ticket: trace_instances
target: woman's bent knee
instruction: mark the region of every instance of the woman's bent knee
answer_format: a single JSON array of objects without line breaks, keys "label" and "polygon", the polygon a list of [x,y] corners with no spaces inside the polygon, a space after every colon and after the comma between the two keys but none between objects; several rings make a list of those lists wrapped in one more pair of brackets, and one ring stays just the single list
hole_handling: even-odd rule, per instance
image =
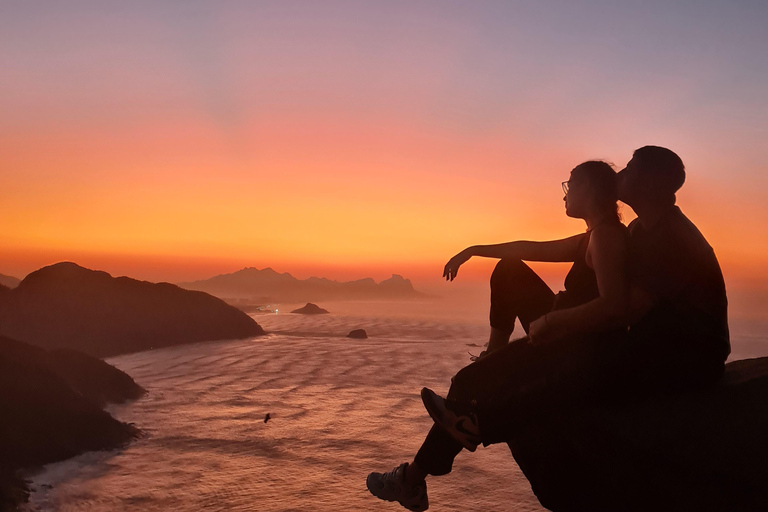
[{"label": "woman's bent knee", "polygon": [[492,280],[494,276],[498,277],[509,274],[515,274],[530,268],[520,259],[508,258],[503,258],[497,263],[492,274]]}]

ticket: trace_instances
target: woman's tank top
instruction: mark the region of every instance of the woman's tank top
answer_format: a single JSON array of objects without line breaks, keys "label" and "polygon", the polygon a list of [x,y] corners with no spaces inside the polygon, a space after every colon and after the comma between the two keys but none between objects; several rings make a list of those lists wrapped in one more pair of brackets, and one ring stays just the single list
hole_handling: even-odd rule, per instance
[{"label": "woman's tank top", "polygon": [[[588,302],[600,296],[595,271],[586,263],[586,254],[593,229],[585,233],[579,244],[576,257],[573,265],[567,275],[564,282],[565,290],[560,292],[556,295],[555,303],[552,309],[564,309],[574,307]],[[627,236],[626,227],[617,219],[605,222],[615,223],[621,227]]]}]

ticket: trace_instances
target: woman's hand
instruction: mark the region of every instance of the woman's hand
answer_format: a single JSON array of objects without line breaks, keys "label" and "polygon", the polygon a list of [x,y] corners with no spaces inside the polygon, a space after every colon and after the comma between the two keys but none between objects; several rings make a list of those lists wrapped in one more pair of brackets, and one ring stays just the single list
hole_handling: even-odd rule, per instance
[{"label": "woman's hand", "polygon": [[459,267],[464,263],[470,259],[472,255],[470,250],[471,249],[467,248],[451,258],[444,268],[443,276],[446,280],[451,281],[455,278],[458,272]]}]

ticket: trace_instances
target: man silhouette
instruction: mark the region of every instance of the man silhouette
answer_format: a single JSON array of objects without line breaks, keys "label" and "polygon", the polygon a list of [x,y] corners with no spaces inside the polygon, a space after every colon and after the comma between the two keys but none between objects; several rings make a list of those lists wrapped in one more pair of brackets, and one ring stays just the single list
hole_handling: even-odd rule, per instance
[{"label": "man silhouette", "polygon": [[630,225],[629,276],[630,281],[629,346],[621,348],[624,361],[631,365],[631,371],[623,373],[623,381],[641,393],[686,390],[709,385],[721,377],[730,348],[725,283],[714,251],[696,227],[675,204],[676,193],[685,181],[684,164],[677,154],[663,147],[645,146],[635,151],[631,160],[618,175],[618,196],[639,215]]}]

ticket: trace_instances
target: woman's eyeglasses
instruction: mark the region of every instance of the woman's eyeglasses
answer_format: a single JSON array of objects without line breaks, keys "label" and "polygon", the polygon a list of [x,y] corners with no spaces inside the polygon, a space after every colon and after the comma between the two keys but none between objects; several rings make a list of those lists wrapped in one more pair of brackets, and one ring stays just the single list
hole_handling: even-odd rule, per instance
[{"label": "woman's eyeglasses", "polygon": [[569,181],[566,181],[562,182],[562,189],[564,193],[565,194],[567,195],[569,188]]}]

